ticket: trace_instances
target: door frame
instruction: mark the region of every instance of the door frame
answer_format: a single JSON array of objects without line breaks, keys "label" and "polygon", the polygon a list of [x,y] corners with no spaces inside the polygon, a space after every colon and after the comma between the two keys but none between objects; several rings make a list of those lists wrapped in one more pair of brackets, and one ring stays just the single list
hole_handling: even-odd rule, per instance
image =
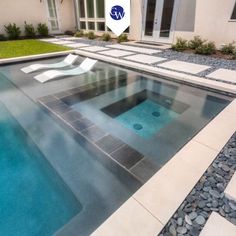
[{"label": "door frame", "polygon": [[59,6],[60,2],[59,0],[55,0],[55,5],[57,18],[58,26],[58,30],[53,30],[51,26],[50,19],[51,18],[50,15],[49,11],[48,0],[46,0],[46,4],[47,18],[49,29],[50,33],[55,34],[60,34],[62,32],[61,29],[61,25],[59,13]]},{"label": "door frame", "polygon": [[144,41],[166,43],[172,43],[174,38],[174,31],[176,24],[177,17],[179,6],[180,0],[174,0],[174,5],[173,9],[172,18],[169,37],[160,37],[160,33],[161,23],[163,11],[164,4],[164,0],[156,0],[156,4],[154,20],[153,33],[153,35],[151,36],[146,36],[145,33],[146,18],[147,10],[147,6],[148,0],[144,0],[143,3],[143,8],[142,27],[141,40]]}]

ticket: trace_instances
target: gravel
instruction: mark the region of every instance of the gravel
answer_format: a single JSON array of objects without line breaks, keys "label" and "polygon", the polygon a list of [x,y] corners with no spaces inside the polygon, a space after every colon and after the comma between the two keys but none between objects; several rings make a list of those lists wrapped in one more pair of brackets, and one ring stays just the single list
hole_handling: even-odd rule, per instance
[{"label": "gravel", "polygon": [[[197,64],[210,66],[211,68],[197,74],[198,76],[203,77],[204,77],[209,74],[218,69],[223,68],[223,69],[236,70],[236,60],[228,60],[219,58],[215,58],[211,56],[198,55],[196,54],[190,53],[178,52],[169,49],[165,50],[164,50],[160,53],[156,54],[156,56],[161,57],[163,57],[169,60],[176,60],[193,63]],[[159,67],[158,66],[158,62],[155,66]]]},{"label": "gravel", "polygon": [[172,236],[179,235],[184,235],[197,236],[199,235],[207,220],[212,212],[216,212],[227,219],[227,220],[236,225],[236,202],[232,201],[225,197],[224,191],[228,183],[232,177],[236,169],[236,132],[219,154],[212,164],[207,170],[181,205],[159,235],[160,236],[168,235]]}]

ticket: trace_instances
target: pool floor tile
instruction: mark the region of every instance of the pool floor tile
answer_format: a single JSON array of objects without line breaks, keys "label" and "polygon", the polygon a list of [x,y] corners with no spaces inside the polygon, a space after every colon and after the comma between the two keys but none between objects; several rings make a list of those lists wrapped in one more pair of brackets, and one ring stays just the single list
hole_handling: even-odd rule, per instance
[{"label": "pool floor tile", "polygon": [[152,160],[145,158],[136,165],[131,168],[130,171],[140,179],[144,183],[149,179],[157,172],[160,167],[155,164]]},{"label": "pool floor tile", "polygon": [[125,145],[115,151],[111,153],[111,156],[122,165],[128,169],[129,169],[133,166],[143,158],[143,155],[127,145]]},{"label": "pool floor tile", "polygon": [[94,125],[93,124],[93,123],[88,120],[85,118],[84,118],[80,120],[77,120],[71,123],[71,125],[72,125],[75,130],[76,128],[76,130],[81,132],[81,131],[86,129]]},{"label": "pool floor tile", "polygon": [[95,142],[100,139],[106,135],[106,133],[98,127],[97,126],[93,126],[89,128],[82,131],[82,134],[90,140],[94,142]]},{"label": "pool floor tile", "polygon": [[109,154],[113,152],[123,145],[125,144],[120,140],[110,135],[108,135],[104,137],[97,141],[96,144],[97,145],[104,151]]},{"label": "pool floor tile", "polygon": [[72,122],[76,121],[77,120],[82,118],[82,116],[79,112],[72,110],[68,112],[63,114],[62,117],[65,121]]}]

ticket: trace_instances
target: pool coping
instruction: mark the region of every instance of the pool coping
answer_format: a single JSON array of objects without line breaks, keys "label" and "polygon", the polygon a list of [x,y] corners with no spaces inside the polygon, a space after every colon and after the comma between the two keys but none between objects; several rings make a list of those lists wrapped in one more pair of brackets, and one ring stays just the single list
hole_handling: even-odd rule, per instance
[{"label": "pool coping", "polygon": [[21,62],[26,62],[28,61],[41,59],[52,58],[54,57],[67,55],[69,53],[74,53],[75,50],[68,50],[64,51],[60,51],[58,52],[46,53],[33,55],[17,57],[12,58],[0,59],[0,66],[14,63]]},{"label": "pool coping", "polygon": [[122,235],[122,236],[135,235],[154,235],[158,235],[181,204],[207,169],[236,130],[236,126],[232,126],[236,118],[236,98],[206,126],[191,140],[160,170],[114,213],[91,235],[95,236]]},{"label": "pool coping", "polygon": [[82,56],[89,57],[111,64],[119,66],[122,66],[128,69],[131,69],[140,72],[148,73],[148,74],[156,76],[162,76],[160,77],[166,79],[177,82],[176,81],[184,83],[191,85],[198,86],[204,88],[208,88],[222,92],[230,93],[235,95],[236,93],[236,85],[229,84],[222,82],[208,79],[200,77],[194,75],[190,75],[179,72],[172,71],[151,66],[142,64],[140,63],[128,61],[121,58],[115,58],[107,56],[102,55],[98,53],[94,53],[88,52],[81,50],[77,49],[73,52],[75,53]]}]

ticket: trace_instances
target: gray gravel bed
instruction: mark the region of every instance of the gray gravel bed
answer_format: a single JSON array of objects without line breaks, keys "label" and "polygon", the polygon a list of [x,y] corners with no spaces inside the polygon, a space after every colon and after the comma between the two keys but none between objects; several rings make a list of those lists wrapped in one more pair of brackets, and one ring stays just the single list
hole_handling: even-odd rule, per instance
[{"label": "gray gravel bed", "polygon": [[159,236],[171,236],[184,235],[195,236],[199,235],[211,213],[216,212],[231,222],[236,226],[236,202],[228,199],[224,196],[224,191],[231,178],[236,170],[236,132],[219,154],[212,164],[207,170],[188,196],[186,198],[179,208],[163,229]]},{"label": "gray gravel bed", "polygon": [[207,56],[195,54],[190,53],[178,52],[169,49],[165,50],[161,50],[163,51],[154,55],[162,57],[169,59],[167,60],[176,60],[188,62],[197,64],[206,65],[212,67],[211,69],[204,71],[198,74],[198,76],[205,76],[215,70],[218,69],[222,68],[232,70],[236,70],[236,60],[229,60],[211,57],[212,56]]}]

